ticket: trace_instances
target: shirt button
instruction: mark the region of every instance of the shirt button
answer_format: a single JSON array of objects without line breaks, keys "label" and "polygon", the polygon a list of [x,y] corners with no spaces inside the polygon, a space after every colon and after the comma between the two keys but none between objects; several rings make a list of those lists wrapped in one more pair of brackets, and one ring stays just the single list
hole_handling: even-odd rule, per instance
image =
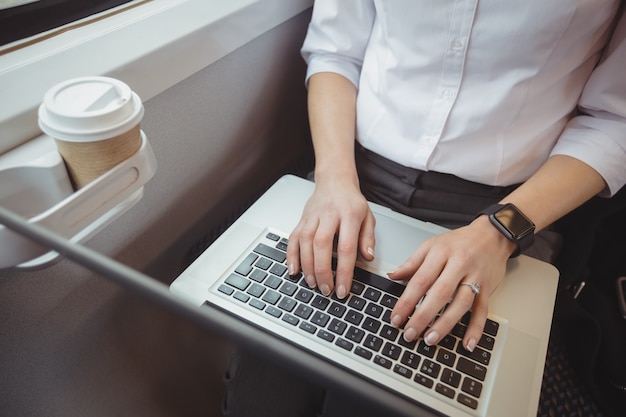
[{"label": "shirt button", "polygon": [[462,40],[458,38],[456,38],[452,40],[450,44],[450,47],[453,52],[458,53],[462,51],[464,46],[464,44]]},{"label": "shirt button", "polygon": [[441,91],[440,96],[443,99],[448,100],[453,98],[455,94],[454,89],[450,88],[446,88]]}]

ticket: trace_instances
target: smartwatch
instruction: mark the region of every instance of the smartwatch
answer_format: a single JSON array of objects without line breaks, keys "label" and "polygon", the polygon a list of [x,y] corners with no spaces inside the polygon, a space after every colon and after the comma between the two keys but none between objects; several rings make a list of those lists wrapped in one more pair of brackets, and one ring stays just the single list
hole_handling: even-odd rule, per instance
[{"label": "smartwatch", "polygon": [[489,220],[494,227],[506,237],[510,241],[516,244],[517,248],[511,256],[512,259],[517,256],[522,252],[530,247],[534,242],[534,236],[535,226],[533,222],[527,217],[513,204],[509,203],[505,204],[495,204],[490,206],[478,213],[477,217],[484,214],[488,215]]}]

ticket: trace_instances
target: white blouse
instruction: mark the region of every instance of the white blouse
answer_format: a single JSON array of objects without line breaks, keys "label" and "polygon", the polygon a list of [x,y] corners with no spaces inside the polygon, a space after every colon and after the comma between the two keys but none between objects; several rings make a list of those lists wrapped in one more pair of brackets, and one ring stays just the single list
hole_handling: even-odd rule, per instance
[{"label": "white blouse", "polygon": [[607,195],[616,193],[626,181],[626,18],[622,17],[615,30],[619,0],[317,0],[302,51],[308,66],[307,78],[318,72],[336,72],[346,77],[358,88],[357,111],[357,140],[364,146],[405,166],[454,174],[465,179],[491,185],[508,185],[525,181],[552,154],[564,154],[580,159],[598,171],[608,183]]}]

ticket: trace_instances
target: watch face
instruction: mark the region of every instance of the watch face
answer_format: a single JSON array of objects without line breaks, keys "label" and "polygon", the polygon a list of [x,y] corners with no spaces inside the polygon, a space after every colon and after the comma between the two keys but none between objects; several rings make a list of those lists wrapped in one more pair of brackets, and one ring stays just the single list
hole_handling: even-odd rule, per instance
[{"label": "watch face", "polygon": [[526,234],[533,229],[533,223],[519,211],[510,205],[506,205],[500,210],[495,213],[494,216],[505,228],[509,230],[513,238],[518,238]]}]

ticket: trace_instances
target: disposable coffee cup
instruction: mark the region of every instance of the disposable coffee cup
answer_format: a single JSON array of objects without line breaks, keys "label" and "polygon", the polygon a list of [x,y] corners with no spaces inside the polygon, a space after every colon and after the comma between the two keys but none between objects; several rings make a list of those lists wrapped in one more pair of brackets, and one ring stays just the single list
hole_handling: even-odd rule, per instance
[{"label": "disposable coffee cup", "polygon": [[105,77],[81,77],[63,82],[52,87],[45,95],[38,114],[39,125],[43,132],[55,139],[59,152],[63,158],[76,189],[82,188],[137,152],[142,142],[140,127],[140,122],[144,114],[144,107],[139,97],[124,83],[116,79]]}]

